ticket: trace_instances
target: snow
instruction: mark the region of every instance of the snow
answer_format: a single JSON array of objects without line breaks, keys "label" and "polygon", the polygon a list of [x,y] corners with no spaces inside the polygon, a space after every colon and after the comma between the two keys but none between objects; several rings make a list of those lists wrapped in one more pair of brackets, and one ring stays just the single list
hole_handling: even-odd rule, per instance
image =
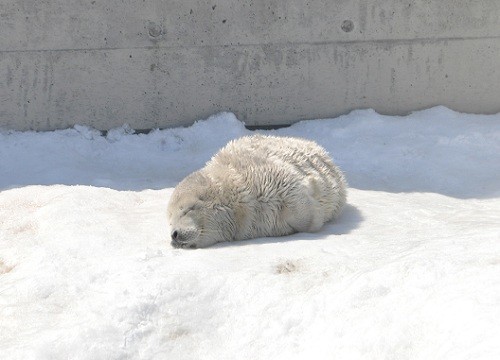
[{"label": "snow", "polygon": [[303,121],[288,128],[260,132],[311,138],[325,147],[344,171],[350,184],[348,204],[340,218],[317,233],[237,242],[196,250],[173,249],[169,244],[166,205],[176,183],[203,164],[227,141],[250,133],[231,113],[222,113],[188,127],[134,134],[126,125],[105,135],[84,126],[47,133],[0,131],[0,359],[475,359],[500,359],[500,115],[459,114],[441,106],[400,117],[380,115],[371,110],[359,110],[335,119]]}]

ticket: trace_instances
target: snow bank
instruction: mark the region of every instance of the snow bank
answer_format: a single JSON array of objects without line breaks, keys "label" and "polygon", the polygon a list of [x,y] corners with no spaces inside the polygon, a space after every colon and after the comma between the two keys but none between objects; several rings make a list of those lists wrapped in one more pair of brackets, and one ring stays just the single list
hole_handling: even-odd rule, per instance
[{"label": "snow bank", "polygon": [[173,187],[183,176],[198,168],[229,140],[250,133],[231,113],[220,114],[189,127],[135,134],[126,126],[104,135],[85,127],[47,133],[0,132],[0,324],[0,353],[2,359],[334,359],[431,359],[496,359],[500,357],[500,197],[500,115],[489,116],[461,114],[439,107],[401,117],[382,116],[370,110],[357,111],[337,119],[305,121],[270,133],[311,138],[325,146],[344,170],[350,183],[349,203],[339,220],[324,227],[319,233],[251,240],[190,251],[170,248],[165,208]]}]

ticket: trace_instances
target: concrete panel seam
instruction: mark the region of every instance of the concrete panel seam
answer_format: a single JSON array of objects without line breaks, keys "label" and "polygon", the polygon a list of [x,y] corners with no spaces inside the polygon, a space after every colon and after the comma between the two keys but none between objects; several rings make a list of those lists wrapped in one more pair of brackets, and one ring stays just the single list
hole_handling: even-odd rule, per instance
[{"label": "concrete panel seam", "polygon": [[162,46],[160,45],[132,47],[106,47],[84,48],[43,49],[29,49],[7,50],[0,50],[0,54],[5,53],[32,53],[41,52],[92,51],[138,50],[157,50],[180,49],[229,48],[261,47],[270,46],[315,46],[336,45],[375,44],[373,45],[383,44],[404,45],[417,43],[421,44],[425,43],[434,44],[441,42],[468,41],[483,40],[500,40],[500,36],[481,36],[479,37],[450,37],[428,38],[400,39],[355,40],[349,41],[344,40],[332,41],[304,42],[284,42],[262,43],[248,43],[212,45],[190,45],[186,46],[180,45]]}]

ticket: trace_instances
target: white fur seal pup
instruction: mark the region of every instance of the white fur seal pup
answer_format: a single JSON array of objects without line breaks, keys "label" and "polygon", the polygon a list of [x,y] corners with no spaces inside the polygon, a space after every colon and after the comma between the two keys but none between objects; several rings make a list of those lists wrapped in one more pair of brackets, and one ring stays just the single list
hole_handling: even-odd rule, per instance
[{"label": "white fur seal pup", "polygon": [[341,171],[333,162],[324,149],[314,142],[298,138],[255,135],[241,138],[230,142],[216,154],[212,158],[204,167],[188,176],[176,186],[168,206],[168,214],[170,221],[172,246],[183,248],[200,248],[209,246],[219,242],[270,236],[281,236],[299,232],[314,232],[319,230],[324,223],[336,217],[346,201],[346,181]]}]

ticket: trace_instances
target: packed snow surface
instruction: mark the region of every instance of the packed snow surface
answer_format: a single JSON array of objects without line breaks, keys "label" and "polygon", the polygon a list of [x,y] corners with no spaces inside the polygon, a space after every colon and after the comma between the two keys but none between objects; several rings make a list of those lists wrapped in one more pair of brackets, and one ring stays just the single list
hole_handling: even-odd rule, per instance
[{"label": "packed snow surface", "polygon": [[0,131],[0,359],[500,359],[500,115],[469,115],[438,107],[401,117],[383,116],[370,110],[356,111],[336,119],[304,121],[284,129],[262,133],[310,138],[325,147],[344,171],[349,182],[348,204],[340,218],[317,233],[228,243],[197,250],[172,249],[165,209],[174,186],[186,175],[199,168],[227,141],[251,133],[232,114],[222,113],[189,127],[135,134],[126,125],[105,135],[80,125],[68,130],[44,133]]}]

